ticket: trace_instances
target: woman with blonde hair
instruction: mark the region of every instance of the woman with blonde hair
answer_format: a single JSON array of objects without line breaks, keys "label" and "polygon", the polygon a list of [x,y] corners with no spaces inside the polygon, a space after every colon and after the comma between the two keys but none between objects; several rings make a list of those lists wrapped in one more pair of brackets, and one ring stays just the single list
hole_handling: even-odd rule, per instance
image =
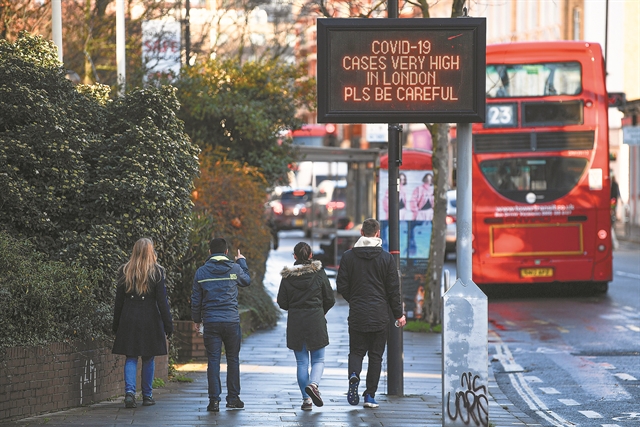
[{"label": "woman with blonde hair", "polygon": [[135,396],[138,357],[142,357],[141,389],[142,387],[143,406],[150,406],[155,404],[152,394],[152,384],[155,370],[154,357],[167,354],[167,339],[174,329],[167,299],[164,268],[157,263],[157,257],[151,238],[141,238],[135,243],[130,260],[119,268],[113,323],[113,331],[116,336],[112,353],[126,355],[124,371],[125,391],[125,408],[137,408]]}]

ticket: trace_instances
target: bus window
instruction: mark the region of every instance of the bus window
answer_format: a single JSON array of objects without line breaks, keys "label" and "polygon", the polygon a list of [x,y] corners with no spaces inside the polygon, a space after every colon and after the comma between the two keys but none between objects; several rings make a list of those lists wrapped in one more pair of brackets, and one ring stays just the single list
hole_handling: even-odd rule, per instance
[{"label": "bus window", "polygon": [[548,156],[550,157],[528,157],[497,159],[484,161],[479,165],[484,176],[493,188],[503,196],[516,202],[527,203],[526,194],[533,192],[536,196],[536,202],[550,202],[566,195],[575,187],[585,170],[588,162],[586,158]]},{"label": "bus window", "polygon": [[580,62],[564,62],[562,63],[524,64],[508,65],[487,65],[486,79],[487,97],[492,98],[535,97],[562,95],[577,95],[582,91],[581,72]]}]

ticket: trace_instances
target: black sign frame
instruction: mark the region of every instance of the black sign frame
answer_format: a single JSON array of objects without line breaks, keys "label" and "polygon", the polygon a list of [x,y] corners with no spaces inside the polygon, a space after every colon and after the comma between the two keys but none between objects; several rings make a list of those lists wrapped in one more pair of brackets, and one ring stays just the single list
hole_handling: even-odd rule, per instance
[{"label": "black sign frame", "polygon": [[[486,113],[486,18],[402,18],[369,19],[347,18],[325,18],[317,19],[317,71],[318,123],[463,123],[484,122]],[[460,47],[468,57],[463,56],[457,95],[464,98],[463,102],[435,107],[426,102],[424,107],[393,104],[381,102],[365,103],[363,108],[342,108],[346,102],[336,96],[337,86],[353,77],[347,76],[345,70],[339,70],[341,62],[338,57],[340,49],[344,49],[346,39],[352,44],[361,39],[365,42],[374,35],[383,37],[394,33],[396,40],[399,34],[413,38],[420,37],[426,40],[435,37],[449,41],[463,35],[472,40],[470,47],[460,39]],[[363,52],[353,52],[353,55],[364,54],[364,50],[368,45],[362,44]]]}]

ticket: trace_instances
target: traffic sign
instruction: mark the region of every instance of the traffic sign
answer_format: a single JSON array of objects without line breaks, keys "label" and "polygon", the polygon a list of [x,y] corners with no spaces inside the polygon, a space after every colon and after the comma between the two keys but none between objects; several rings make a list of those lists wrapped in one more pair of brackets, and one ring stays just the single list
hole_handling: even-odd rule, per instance
[{"label": "traffic sign", "polygon": [[317,20],[318,48],[318,123],[379,123],[484,122],[485,108],[486,19],[482,18],[376,19],[331,18]]}]

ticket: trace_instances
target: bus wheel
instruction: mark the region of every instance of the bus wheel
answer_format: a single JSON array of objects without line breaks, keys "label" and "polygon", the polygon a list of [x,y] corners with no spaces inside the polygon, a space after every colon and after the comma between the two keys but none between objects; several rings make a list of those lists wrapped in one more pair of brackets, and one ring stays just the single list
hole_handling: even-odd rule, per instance
[{"label": "bus wheel", "polygon": [[593,293],[597,294],[606,294],[608,290],[608,282],[596,282],[592,284]]}]

